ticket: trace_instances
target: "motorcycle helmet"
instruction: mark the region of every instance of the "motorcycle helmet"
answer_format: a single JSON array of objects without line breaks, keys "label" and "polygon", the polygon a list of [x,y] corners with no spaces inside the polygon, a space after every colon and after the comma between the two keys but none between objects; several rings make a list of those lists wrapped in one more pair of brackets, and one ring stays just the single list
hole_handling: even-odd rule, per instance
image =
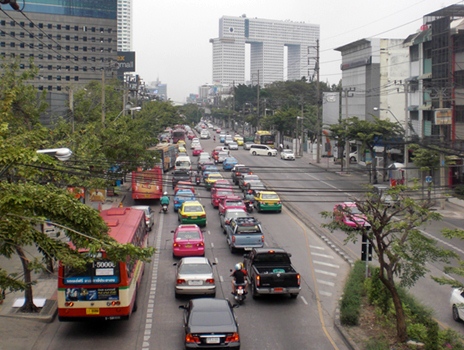
[{"label": "motorcycle helmet", "polygon": [[252,189],[248,190],[248,194],[252,194],[254,192],[251,190]]},{"label": "motorcycle helmet", "polygon": [[241,264],[239,263],[238,262],[235,266],[235,270],[239,271],[240,269],[241,271]]}]

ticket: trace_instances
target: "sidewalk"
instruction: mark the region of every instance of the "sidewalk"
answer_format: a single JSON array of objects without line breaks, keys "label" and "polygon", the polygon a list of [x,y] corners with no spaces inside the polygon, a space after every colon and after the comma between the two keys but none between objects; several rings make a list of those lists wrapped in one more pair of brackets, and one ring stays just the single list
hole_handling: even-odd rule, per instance
[{"label": "sidewalk", "polygon": [[[53,321],[57,313],[57,266],[55,266],[55,272],[51,274],[44,273],[34,274],[32,278],[36,283],[33,287],[33,296],[35,305],[40,308],[40,312],[32,314],[30,313],[22,313],[17,310],[23,305],[24,297],[24,291],[12,292],[6,291],[5,298],[0,306],[0,329],[7,329],[3,326],[3,322],[10,323],[9,319],[16,318],[28,319],[48,323]],[[108,197],[101,207],[103,210],[118,207],[121,202],[123,202],[130,188],[130,182],[127,182],[121,186],[118,196]],[[10,260],[0,255],[0,266],[9,273],[17,273],[20,277],[22,274],[22,267],[18,256],[13,256]],[[29,256],[39,256],[34,247],[28,247],[27,250]],[[0,349],[2,349],[4,344],[0,344]],[[3,343],[3,336],[2,339],[1,343]]]}]

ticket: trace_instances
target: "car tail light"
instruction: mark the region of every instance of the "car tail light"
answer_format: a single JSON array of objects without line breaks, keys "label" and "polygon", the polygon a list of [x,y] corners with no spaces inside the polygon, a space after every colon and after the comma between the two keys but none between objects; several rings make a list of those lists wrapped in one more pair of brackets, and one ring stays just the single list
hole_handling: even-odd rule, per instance
[{"label": "car tail light", "polygon": [[206,283],[210,284],[214,284],[215,282],[215,280],[213,279],[208,279],[207,278]]},{"label": "car tail light", "polygon": [[226,343],[233,342],[239,342],[240,338],[238,333],[234,333],[227,335],[225,341]]},{"label": "car tail light", "polygon": [[256,286],[258,286],[259,288],[260,284],[260,277],[258,274],[256,277]]},{"label": "car tail light", "polygon": [[68,307],[73,307],[74,306],[74,302],[65,302],[65,306]]},{"label": "car tail light", "polygon": [[203,244],[205,243],[201,242],[197,244],[197,247],[202,247],[205,245]]},{"label": "car tail light", "polygon": [[120,301],[109,301],[108,303],[107,301],[107,306],[119,306],[121,304]]},{"label": "car tail light", "polygon": [[277,204],[280,205],[281,203],[281,201],[278,201]]},{"label": "car tail light", "polygon": [[299,287],[300,285],[300,281],[301,279],[300,274],[297,274],[297,281]]},{"label": "car tail light", "polygon": [[174,244],[173,242],[173,247],[180,247],[180,245],[179,244],[175,242]]},{"label": "car tail light", "polygon": [[184,284],[185,282],[185,280],[183,279],[177,279],[176,282],[176,284]]},{"label": "car tail light", "polygon": [[202,218],[206,218],[206,214],[203,214],[199,216]]},{"label": "car tail light", "polygon": [[188,343],[195,343],[200,344],[200,338],[197,336],[191,335],[193,334],[188,333],[185,338],[185,342]]},{"label": "car tail light", "polygon": [[188,215],[183,214],[182,217],[183,218],[188,218]]},{"label": "car tail light", "polygon": [[232,238],[232,242],[235,242],[236,238],[233,234]]},{"label": "car tail light", "polygon": [[174,200],[174,204],[178,204],[180,202],[178,200]]},{"label": "car tail light", "polygon": [[264,235],[261,236],[261,241],[264,242]]}]

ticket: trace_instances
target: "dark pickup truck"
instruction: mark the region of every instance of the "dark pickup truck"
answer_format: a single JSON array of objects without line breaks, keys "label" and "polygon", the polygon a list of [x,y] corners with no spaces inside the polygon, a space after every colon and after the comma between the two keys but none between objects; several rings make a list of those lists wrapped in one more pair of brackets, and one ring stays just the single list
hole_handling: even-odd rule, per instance
[{"label": "dark pickup truck", "polygon": [[174,170],[172,173],[172,189],[174,189],[178,182],[181,181],[190,181],[191,179],[191,175],[189,171],[185,170]]},{"label": "dark pickup truck", "polygon": [[289,294],[292,298],[296,298],[301,290],[300,281],[300,274],[296,272],[290,261],[291,254],[280,248],[254,248],[250,253],[244,255],[244,265],[248,275],[249,289],[255,299],[258,295],[271,294]]}]

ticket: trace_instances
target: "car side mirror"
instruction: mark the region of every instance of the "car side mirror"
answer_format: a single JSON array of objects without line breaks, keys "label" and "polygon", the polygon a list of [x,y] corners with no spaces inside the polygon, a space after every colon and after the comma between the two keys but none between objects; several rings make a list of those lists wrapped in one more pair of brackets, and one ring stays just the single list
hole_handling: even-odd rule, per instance
[{"label": "car side mirror", "polygon": [[250,255],[249,253],[245,254],[242,256],[246,259],[247,259],[251,256]]},{"label": "car side mirror", "polygon": [[189,308],[185,305],[179,305],[178,308],[181,309],[186,310]]}]

